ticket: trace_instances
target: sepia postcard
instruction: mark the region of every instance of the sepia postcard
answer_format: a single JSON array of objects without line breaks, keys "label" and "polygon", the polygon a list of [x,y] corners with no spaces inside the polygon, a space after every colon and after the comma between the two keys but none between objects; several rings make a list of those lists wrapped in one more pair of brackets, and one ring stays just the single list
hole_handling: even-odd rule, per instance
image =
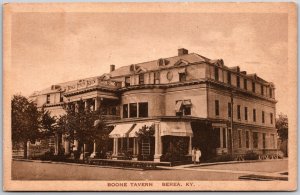
[{"label": "sepia postcard", "polygon": [[3,191],[293,191],[297,189],[297,14],[295,3],[201,3],[192,2],[170,3],[153,3],[42,3],[38,4],[10,3],[4,5],[3,54],[4,58],[3,77],[4,101],[3,130]]}]

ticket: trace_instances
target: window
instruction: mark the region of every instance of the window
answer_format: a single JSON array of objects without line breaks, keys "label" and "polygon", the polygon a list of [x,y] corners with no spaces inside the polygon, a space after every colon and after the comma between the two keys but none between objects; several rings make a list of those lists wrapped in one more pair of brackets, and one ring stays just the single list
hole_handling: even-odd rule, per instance
[{"label": "window", "polygon": [[191,108],[192,104],[190,99],[188,100],[180,100],[176,101],[175,109],[176,113],[176,116],[189,115],[191,115]]},{"label": "window", "polygon": [[265,86],[261,85],[261,95],[264,95],[264,87]]},{"label": "window", "polygon": [[270,123],[273,124],[273,113],[270,113]]},{"label": "window", "polygon": [[215,115],[218,116],[219,116],[219,101],[217,100],[215,100]]},{"label": "window", "polygon": [[223,148],[227,148],[227,137],[226,134],[227,136],[226,130],[227,129],[223,128]]},{"label": "window", "polygon": [[241,77],[237,76],[237,87],[240,88],[240,78]]},{"label": "window", "polygon": [[46,101],[47,104],[50,104],[50,94],[47,94]]},{"label": "window", "polygon": [[267,134],[263,133],[263,149],[267,148],[266,147],[266,135]]},{"label": "window", "polygon": [[272,88],[269,88],[269,93],[271,99],[272,97]]},{"label": "window", "polygon": [[179,73],[179,81],[182,82],[186,81],[186,73]]},{"label": "window", "polygon": [[241,119],[240,106],[241,105],[237,105],[237,117],[239,121]]},{"label": "window", "polygon": [[245,114],[244,112],[245,120],[248,120],[248,108],[246,107],[244,108]]},{"label": "window", "polygon": [[160,82],[160,72],[154,72],[154,84],[159,84]]},{"label": "window", "polygon": [[144,103],[139,103],[139,117],[148,117],[148,102],[142,102]]},{"label": "window", "polygon": [[130,118],[134,118],[137,117],[137,103],[131,103],[130,102],[129,107]]},{"label": "window", "polygon": [[227,75],[227,83],[231,85],[231,74],[228,70]]},{"label": "window", "polygon": [[231,103],[229,101],[228,106],[228,116],[230,119],[231,115],[231,111],[232,107],[231,109]]},{"label": "window", "polygon": [[130,77],[125,77],[125,87],[126,87],[130,86]]},{"label": "window", "polygon": [[246,131],[246,148],[250,148],[250,132],[248,131]]},{"label": "window", "polygon": [[244,89],[247,90],[247,79],[244,79]]},{"label": "window", "polygon": [[262,123],[265,123],[265,114],[263,110],[262,113]]},{"label": "window", "polygon": [[139,74],[139,83],[140,85],[144,84],[144,74]]},{"label": "window", "polygon": [[123,118],[128,118],[128,104],[124,104],[123,107]]},{"label": "window", "polygon": [[253,122],[256,122],[256,109],[253,109]]},{"label": "window", "polygon": [[215,76],[215,80],[218,81],[219,79],[219,71],[218,67],[213,68],[216,70],[214,70]]},{"label": "window", "polygon": [[253,132],[253,146],[254,148],[258,148],[258,132]]},{"label": "window", "polygon": [[255,82],[252,82],[252,91],[254,94],[256,90],[255,86]]},{"label": "window", "polygon": [[242,130],[238,130],[238,142],[239,148],[242,148]]}]

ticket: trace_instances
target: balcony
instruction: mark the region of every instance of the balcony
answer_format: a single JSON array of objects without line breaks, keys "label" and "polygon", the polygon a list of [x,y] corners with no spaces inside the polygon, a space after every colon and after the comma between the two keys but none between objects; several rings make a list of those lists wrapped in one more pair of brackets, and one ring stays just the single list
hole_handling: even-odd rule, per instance
[{"label": "balcony", "polygon": [[67,86],[65,90],[66,93],[78,91],[87,89],[99,87],[101,88],[112,89],[112,90],[117,89],[121,87],[121,82],[119,82],[108,80],[104,80],[99,77],[95,77],[97,78],[92,78],[80,80],[78,82]]}]

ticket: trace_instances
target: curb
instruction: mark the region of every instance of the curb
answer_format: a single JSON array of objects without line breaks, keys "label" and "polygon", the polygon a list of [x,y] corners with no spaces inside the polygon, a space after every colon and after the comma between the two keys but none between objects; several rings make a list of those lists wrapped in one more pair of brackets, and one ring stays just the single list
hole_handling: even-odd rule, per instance
[{"label": "curb", "polygon": [[263,162],[267,162],[282,161],[286,161],[289,159],[269,159],[267,160],[252,160],[238,161],[234,161],[220,162],[208,163],[204,163],[196,165],[192,164],[184,166],[185,165],[181,165],[181,167],[185,168],[189,168],[205,166],[220,165],[227,164],[231,164],[248,163]]},{"label": "curb", "polygon": [[[40,163],[57,164],[67,165],[80,166],[88,167],[105,168],[119,169],[128,170],[132,170],[147,171],[147,169],[133,168],[125,167],[109,166],[92,165],[88,164],[71,163],[64,162],[48,161],[37,160],[23,159],[11,159],[14,161],[20,161],[29,162]],[[154,168],[153,170],[155,170]]]}]

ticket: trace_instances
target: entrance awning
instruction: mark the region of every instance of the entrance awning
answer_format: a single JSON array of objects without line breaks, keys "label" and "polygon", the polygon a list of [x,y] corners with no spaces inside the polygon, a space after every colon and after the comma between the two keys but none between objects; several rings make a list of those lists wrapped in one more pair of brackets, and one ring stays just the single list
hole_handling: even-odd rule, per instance
[{"label": "entrance awning", "polygon": [[120,124],[116,125],[112,132],[109,135],[110,138],[118,138],[127,137],[128,133],[132,130],[134,124]]},{"label": "entrance awning", "polygon": [[152,125],[154,123],[152,122],[146,122],[142,123],[137,123],[133,129],[129,134],[129,137],[136,137],[136,132],[138,132],[142,127],[147,126],[148,127]]},{"label": "entrance awning", "polygon": [[191,127],[190,122],[161,122],[161,136],[165,136],[169,135],[174,136],[193,136],[193,132]]}]

